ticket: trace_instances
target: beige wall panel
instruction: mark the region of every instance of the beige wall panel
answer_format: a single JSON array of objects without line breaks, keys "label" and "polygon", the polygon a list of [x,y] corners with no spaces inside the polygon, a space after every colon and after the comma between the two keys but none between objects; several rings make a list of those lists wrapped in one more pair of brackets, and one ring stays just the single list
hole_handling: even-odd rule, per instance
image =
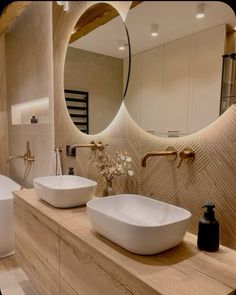
[{"label": "beige wall panel", "polygon": [[60,295],[80,295],[74,291],[60,276]]},{"label": "beige wall panel", "polygon": [[5,56],[5,35],[0,36],[0,65],[1,63],[0,70],[0,174],[7,175],[8,175],[9,171],[7,162],[8,152],[8,129],[7,108],[7,104],[6,83],[6,77]]},{"label": "beige wall panel", "polygon": [[[51,174],[53,173],[52,157],[54,148],[53,129],[53,91],[52,87],[53,83],[52,35],[52,30],[51,26],[52,18],[51,4],[50,1],[33,1],[24,11],[8,31],[6,35],[6,66],[8,106],[9,132],[9,138],[10,154],[24,154],[26,150],[26,140],[30,141],[32,151],[35,156],[35,161],[29,175],[27,187],[31,187],[33,185],[32,181],[34,177]],[[11,114],[11,105],[35,100],[44,97],[49,97],[49,124],[39,124],[12,125]],[[21,184],[25,169],[24,161],[18,159],[12,161],[10,167],[10,176],[19,183]]]},{"label": "beige wall panel", "polygon": [[[125,148],[130,153],[134,160],[135,173],[132,191],[161,200],[179,205],[188,209],[194,214],[190,224],[190,231],[197,233],[197,222],[202,213],[201,207],[204,202],[212,200],[216,203],[216,214],[221,226],[221,242],[236,249],[236,237],[229,233],[229,225],[235,232],[236,226],[234,215],[236,208],[235,201],[236,189],[235,185],[236,141],[236,105],[232,106],[229,110],[211,125],[199,132],[183,138],[172,138],[166,139],[155,137],[144,132],[130,117],[124,105],[120,109],[114,121],[101,133],[95,136],[87,136],[78,131],[71,121],[65,108],[63,89],[63,66],[69,37],[77,20],[84,10],[95,2],[70,2],[71,8],[67,14],[55,3],[53,8],[54,80],[55,104],[55,141],[57,146],[62,145],[64,153],[66,144],[81,143],[87,143],[94,139],[101,140],[111,145],[111,149],[121,151]],[[141,168],[140,161],[146,152],[166,149],[170,144],[180,151],[187,146],[192,147],[196,154],[196,158],[192,164],[183,162],[180,168],[177,168],[179,159],[170,164],[165,158],[148,158],[147,168]],[[96,180],[97,176],[95,168],[88,161],[92,156],[89,150],[84,151],[79,150],[76,159],[72,159],[63,155],[63,159],[66,170],[70,164],[75,167],[76,173],[86,177],[90,176]],[[126,187],[126,181],[119,179],[119,190]],[[123,6],[122,2],[114,2],[118,9]],[[99,187],[104,186],[101,181]],[[228,225],[224,224],[226,220]]]}]

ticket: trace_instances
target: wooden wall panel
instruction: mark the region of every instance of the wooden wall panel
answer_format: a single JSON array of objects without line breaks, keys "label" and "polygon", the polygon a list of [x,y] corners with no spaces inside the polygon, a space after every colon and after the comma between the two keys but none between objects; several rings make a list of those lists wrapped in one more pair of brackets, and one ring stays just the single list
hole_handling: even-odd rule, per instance
[{"label": "wooden wall panel", "polygon": [[6,85],[6,81],[5,48],[5,34],[0,37],[0,90],[0,174],[7,175],[9,171],[7,162],[8,152],[8,127],[7,110],[7,106]]},{"label": "wooden wall panel", "polygon": [[[211,125],[199,132],[186,137],[166,139],[155,137],[143,131],[133,120],[129,115],[124,105],[122,105],[114,121],[101,133],[95,136],[84,135],[74,126],[67,112],[64,100],[63,89],[63,68],[67,45],[71,33],[75,24],[85,9],[97,2],[82,1],[80,2],[70,2],[70,9],[66,14],[59,5],[53,4],[53,33],[54,55],[54,93],[55,101],[54,105],[55,119],[55,140],[56,146],[63,146],[63,163],[67,172],[68,166],[74,166],[76,173],[82,176],[98,179],[98,175],[92,162],[92,152],[88,150],[77,150],[77,159],[72,159],[65,156],[65,145],[76,143],[86,143],[92,140],[101,140],[110,145],[109,150],[128,151],[133,159],[135,175],[128,185],[125,179],[116,179],[115,188],[117,192],[125,191],[134,192],[181,206],[190,210],[193,215],[189,230],[196,234],[198,221],[202,213],[201,207],[205,201],[214,201],[216,205],[216,216],[220,223],[221,237],[221,243],[236,249],[236,236],[232,234],[236,229],[236,220],[235,216],[236,206],[236,105],[233,106]],[[173,146],[180,152],[184,147],[189,146],[196,152],[196,160],[190,164],[183,162],[180,168],[177,168],[179,159],[170,164],[165,158],[148,158],[147,168],[141,168],[141,159],[146,152],[162,150],[169,145]],[[113,5],[124,13],[124,8],[122,2],[113,2]],[[98,192],[99,195],[105,182],[99,181]]]}]

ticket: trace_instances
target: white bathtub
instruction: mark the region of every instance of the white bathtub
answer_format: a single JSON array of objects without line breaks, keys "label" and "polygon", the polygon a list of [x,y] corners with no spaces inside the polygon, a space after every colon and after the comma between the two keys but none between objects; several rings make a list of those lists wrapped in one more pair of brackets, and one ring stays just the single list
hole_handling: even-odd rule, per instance
[{"label": "white bathtub", "polygon": [[20,189],[20,185],[15,182],[6,176],[0,175],[0,258],[8,256],[13,254],[14,252],[14,239],[13,216],[13,198],[12,191],[15,191]]}]

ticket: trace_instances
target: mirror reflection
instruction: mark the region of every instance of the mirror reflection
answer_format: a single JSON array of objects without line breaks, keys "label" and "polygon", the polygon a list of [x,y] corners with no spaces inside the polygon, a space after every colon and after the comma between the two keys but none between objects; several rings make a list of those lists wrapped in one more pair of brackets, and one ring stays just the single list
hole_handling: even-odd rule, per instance
[{"label": "mirror reflection", "polygon": [[[225,69],[222,84],[222,55],[234,52],[235,48],[235,15],[232,9],[225,3],[212,1],[202,1],[200,7],[198,1],[144,1],[129,11],[126,21],[126,25],[129,32],[132,52],[132,65],[128,90],[124,101],[130,114],[142,129],[155,135],[165,137],[177,137],[187,135],[198,131],[207,126],[218,118],[223,109],[235,102],[236,91],[234,69],[230,68]],[[222,90],[222,85],[227,88]]]},{"label": "mirror reflection", "polygon": [[123,94],[126,88],[128,73],[128,66],[123,71],[123,59],[129,60],[129,45],[125,26],[121,17],[112,5],[104,3],[100,3],[94,5],[83,14],[78,21],[72,34],[68,45],[65,63],[64,74],[64,78],[65,98],[68,111],[72,120],[78,129],[83,132],[89,134],[95,134],[104,130],[111,122],[117,113],[123,98]]}]

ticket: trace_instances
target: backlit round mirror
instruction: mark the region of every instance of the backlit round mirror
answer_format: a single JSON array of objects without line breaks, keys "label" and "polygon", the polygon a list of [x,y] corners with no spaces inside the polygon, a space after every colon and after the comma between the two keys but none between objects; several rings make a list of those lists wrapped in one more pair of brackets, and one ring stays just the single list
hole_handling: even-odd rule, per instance
[{"label": "backlit round mirror", "polygon": [[123,21],[117,10],[111,5],[104,3],[98,3],[89,8],[79,19],[71,36],[66,55],[64,74],[64,78],[65,98],[68,111],[72,120],[78,129],[83,132],[89,134],[96,134],[104,130],[111,122],[116,115],[122,101],[128,85],[128,79],[129,67],[122,68],[124,59],[129,65],[129,42],[125,26]]},{"label": "backlit round mirror", "polygon": [[224,2],[202,1],[199,6],[199,1],[143,1],[128,11],[126,25],[130,35],[132,63],[129,86],[124,102],[130,114],[143,129],[152,134],[163,137],[178,137],[194,133],[207,126],[215,120],[232,104],[236,102],[236,77],[235,38],[236,33],[233,29],[236,25],[234,11]]}]

